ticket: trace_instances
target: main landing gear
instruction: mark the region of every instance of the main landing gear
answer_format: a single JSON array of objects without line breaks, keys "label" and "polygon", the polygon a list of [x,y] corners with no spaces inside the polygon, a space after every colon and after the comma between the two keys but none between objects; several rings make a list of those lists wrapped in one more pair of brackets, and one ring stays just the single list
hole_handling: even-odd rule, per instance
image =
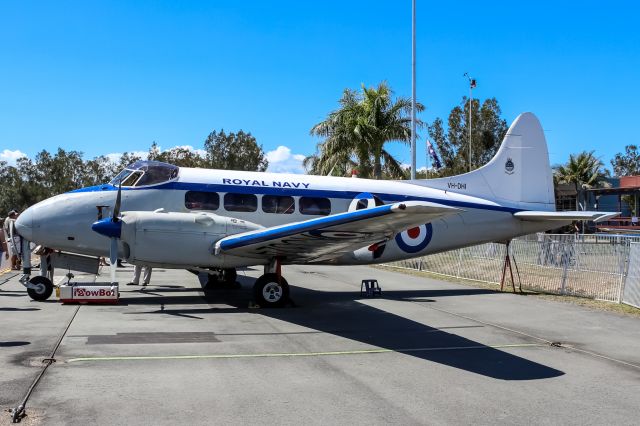
[{"label": "main landing gear", "polygon": [[254,284],[253,290],[255,302],[262,307],[283,307],[289,300],[289,286],[287,281],[281,276],[280,277],[275,273],[266,273],[257,279]]},{"label": "main landing gear", "polygon": [[269,264],[265,266],[265,273],[255,281],[253,289],[254,301],[261,307],[267,308],[272,307],[282,307],[290,303],[289,292],[289,283],[281,276],[281,267],[279,259],[276,259]]}]

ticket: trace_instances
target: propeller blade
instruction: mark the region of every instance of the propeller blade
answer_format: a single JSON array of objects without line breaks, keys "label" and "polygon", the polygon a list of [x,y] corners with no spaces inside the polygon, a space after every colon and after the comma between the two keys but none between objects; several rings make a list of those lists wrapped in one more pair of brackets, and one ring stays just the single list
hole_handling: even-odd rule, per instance
[{"label": "propeller blade", "polygon": [[115,222],[119,221],[118,217],[120,213],[121,199],[121,183],[119,183],[118,191],[117,194],[116,201],[113,212],[112,221]]},{"label": "propeller blade", "polygon": [[111,283],[116,283],[116,271],[118,256],[118,242],[117,238],[113,237],[111,238],[110,255],[110,265],[111,279]]}]

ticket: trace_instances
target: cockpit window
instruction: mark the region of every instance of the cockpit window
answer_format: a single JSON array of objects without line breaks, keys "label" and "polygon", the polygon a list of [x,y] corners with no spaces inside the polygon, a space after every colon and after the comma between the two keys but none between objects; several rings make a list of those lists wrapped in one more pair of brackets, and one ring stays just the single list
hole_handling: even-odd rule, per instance
[{"label": "cockpit window", "polygon": [[141,171],[134,171],[136,172],[132,172],[129,176],[122,180],[122,186],[135,186],[137,181],[138,181],[143,174],[143,172]]},{"label": "cockpit window", "polygon": [[117,186],[132,173],[132,170],[127,169],[123,169],[119,174],[114,177],[110,183],[115,186]]},{"label": "cockpit window", "polygon": [[117,186],[122,182],[122,186],[143,186],[154,185],[169,181],[178,177],[179,167],[170,164],[154,161],[137,161],[118,174],[111,182],[112,185]]}]

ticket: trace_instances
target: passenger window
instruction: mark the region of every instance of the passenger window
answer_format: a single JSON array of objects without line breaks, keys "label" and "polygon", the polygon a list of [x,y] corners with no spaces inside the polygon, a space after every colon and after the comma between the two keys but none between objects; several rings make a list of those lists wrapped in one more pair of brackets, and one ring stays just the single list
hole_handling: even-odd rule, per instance
[{"label": "passenger window", "polygon": [[267,213],[290,214],[294,213],[295,206],[295,202],[293,197],[287,196],[282,196],[264,195],[262,198],[262,210]]},{"label": "passenger window", "polygon": [[224,197],[224,206],[225,210],[229,211],[246,212],[255,212],[257,209],[257,196],[252,194],[227,193]]},{"label": "passenger window", "polygon": [[312,197],[301,197],[299,203],[299,209],[300,213],[308,215],[329,215],[331,212],[331,204],[330,200],[326,198]]},{"label": "passenger window", "polygon": [[219,197],[218,193],[210,192],[188,191],[185,195],[185,208],[192,210],[217,210],[219,207]]}]

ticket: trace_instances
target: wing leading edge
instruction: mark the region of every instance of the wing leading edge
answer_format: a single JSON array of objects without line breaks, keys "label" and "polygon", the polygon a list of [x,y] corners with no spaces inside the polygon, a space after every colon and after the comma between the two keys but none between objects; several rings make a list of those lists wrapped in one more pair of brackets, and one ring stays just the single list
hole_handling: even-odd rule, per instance
[{"label": "wing leading edge", "polygon": [[429,222],[437,218],[460,212],[460,209],[430,202],[411,201],[386,205],[328,216],[320,218],[233,235],[219,240],[216,244],[214,253],[262,259],[266,258],[281,257],[287,262],[308,261],[319,258],[336,258],[345,253],[370,244],[390,239],[398,232]]}]

